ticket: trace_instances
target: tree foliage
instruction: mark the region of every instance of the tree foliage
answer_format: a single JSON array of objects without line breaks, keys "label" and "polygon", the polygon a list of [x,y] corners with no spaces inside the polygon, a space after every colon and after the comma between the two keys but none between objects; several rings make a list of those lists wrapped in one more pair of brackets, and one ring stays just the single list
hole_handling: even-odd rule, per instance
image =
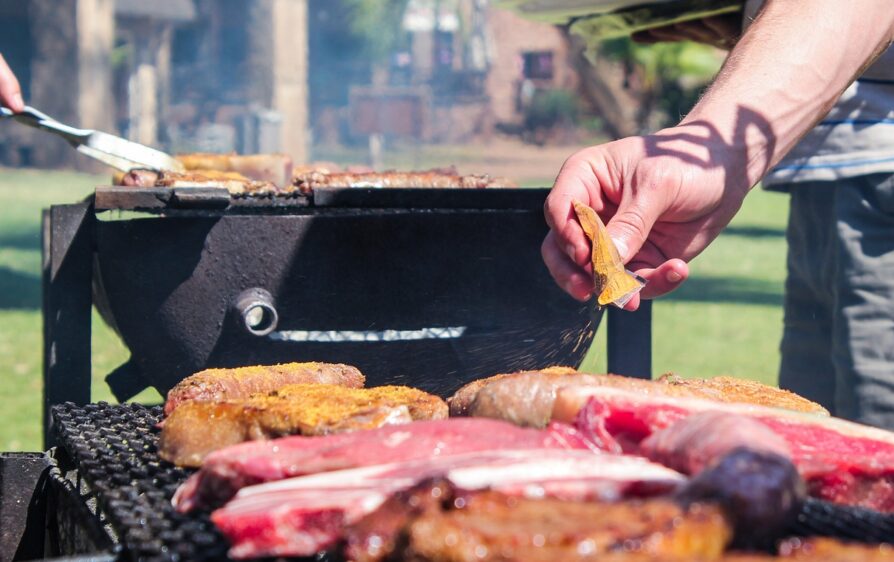
[{"label": "tree foliage", "polygon": [[651,44],[638,44],[627,38],[604,41],[599,53],[607,59],[622,62],[628,69],[628,80],[636,91],[641,105],[638,112],[641,128],[649,129],[652,125],[664,126],[674,124],[694,105],[701,93],[719,69],[723,57],[721,53],[712,47],[691,42],[670,42]]},{"label": "tree foliage", "polygon": [[345,9],[347,27],[350,32],[365,48],[359,55],[375,60],[380,60],[388,56],[402,38],[401,27],[401,22],[409,0],[336,0]]}]

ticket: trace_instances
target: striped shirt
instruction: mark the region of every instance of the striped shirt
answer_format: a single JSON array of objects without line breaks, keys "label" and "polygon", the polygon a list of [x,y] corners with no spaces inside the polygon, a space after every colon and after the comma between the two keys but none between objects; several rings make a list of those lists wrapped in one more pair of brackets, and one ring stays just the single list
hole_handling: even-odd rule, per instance
[{"label": "striped shirt", "polygon": [[[812,130],[795,147],[763,180],[764,186],[806,181],[829,181],[877,173],[894,173],[894,48],[890,48],[847,89],[828,115]],[[746,24],[751,21],[762,3],[762,0],[749,0],[746,6]]]}]

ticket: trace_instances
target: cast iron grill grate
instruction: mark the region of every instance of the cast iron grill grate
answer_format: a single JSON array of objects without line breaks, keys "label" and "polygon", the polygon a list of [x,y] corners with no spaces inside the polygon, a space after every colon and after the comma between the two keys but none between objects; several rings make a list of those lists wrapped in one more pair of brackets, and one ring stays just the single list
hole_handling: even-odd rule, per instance
[{"label": "cast iron grill grate", "polygon": [[169,503],[175,491],[190,473],[159,459],[156,448],[158,432],[154,427],[163,415],[161,407],[148,407],[136,404],[116,405],[101,403],[82,406],[67,403],[53,407],[52,413],[55,435],[75,466],[80,477],[95,494],[101,509],[121,542],[123,556],[128,559],[146,561],[205,561],[226,559],[226,543],[206,514],[188,515],[177,513]]},{"label": "cast iron grill grate", "polygon": [[[123,555],[127,559],[153,562],[226,560],[226,542],[205,513],[185,515],[175,511],[169,502],[177,488],[191,473],[163,461],[157,455],[158,432],[154,427],[162,417],[161,406],[149,407],[135,404],[111,405],[103,402],[81,406],[68,403],[52,407],[53,427],[61,446],[70,458],[80,477],[97,499],[101,510],[119,538]],[[894,517],[859,508],[847,508],[809,499],[790,534],[804,536],[824,536],[875,543],[894,542]]]},{"label": "cast iron grill grate", "polygon": [[813,499],[809,499],[805,504],[791,533],[800,536],[828,536],[840,539],[874,543],[894,543],[894,516],[882,514],[872,510],[854,507],[844,507]]}]

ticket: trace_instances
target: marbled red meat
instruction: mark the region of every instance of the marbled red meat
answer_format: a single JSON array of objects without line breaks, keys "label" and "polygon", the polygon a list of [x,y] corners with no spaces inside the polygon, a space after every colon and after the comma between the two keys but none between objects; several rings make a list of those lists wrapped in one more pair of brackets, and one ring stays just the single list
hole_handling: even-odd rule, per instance
[{"label": "marbled red meat", "polygon": [[705,400],[642,395],[619,389],[587,387],[567,387],[559,391],[553,414],[555,420],[571,422],[597,446],[608,451],[640,452],[641,443],[654,433],[699,412],[718,411],[740,414],[760,422],[784,440],[790,451],[792,460],[807,483],[810,495],[833,502],[866,507],[894,513],[894,433],[834,418],[758,406],[719,403]]},{"label": "marbled red meat", "polygon": [[250,442],[217,451],[207,456],[200,471],[193,475],[175,494],[174,504],[181,511],[218,507],[231,498],[243,487],[309,474],[394,462],[401,462],[441,455],[508,449],[592,449],[591,445],[572,428],[559,423],[546,430],[523,429],[504,422],[480,418],[467,418],[417,422],[404,426],[395,426],[367,431],[319,437],[290,437],[269,441]]},{"label": "marbled red meat", "polygon": [[791,453],[785,440],[760,421],[747,416],[719,411],[708,411],[692,415],[664,429],[654,432],[639,445],[638,452],[649,459],[689,475],[698,474],[708,466],[736,448],[747,448],[753,451],[763,451],[777,454],[787,459],[791,459]]},{"label": "marbled red meat", "polygon": [[523,449],[490,451],[451,455],[330,472],[300,477],[244,488],[225,507],[214,512],[211,518],[232,544],[230,556],[234,558],[251,558],[277,556],[309,556],[332,546],[341,536],[342,524],[353,522],[373,511],[392,494],[407,489],[428,478],[445,477],[462,490],[493,489],[509,495],[536,498],[549,497],[575,501],[615,501],[625,498],[666,494],[686,482],[681,474],[638,457],[597,454],[590,451],[574,451],[550,449]]}]

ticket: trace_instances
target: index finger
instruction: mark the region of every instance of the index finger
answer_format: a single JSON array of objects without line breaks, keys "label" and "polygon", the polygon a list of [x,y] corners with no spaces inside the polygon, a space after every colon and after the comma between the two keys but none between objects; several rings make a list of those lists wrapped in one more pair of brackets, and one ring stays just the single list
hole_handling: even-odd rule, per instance
[{"label": "index finger", "polygon": [[22,98],[20,85],[16,77],[11,70],[2,55],[0,55],[0,102],[16,112],[20,112],[24,110],[24,102]]},{"label": "index finger", "polygon": [[589,161],[587,151],[581,151],[567,160],[559,174],[544,206],[545,220],[557,238],[557,242],[575,263],[582,265],[588,263],[590,252],[589,243],[577,220],[573,205],[575,200],[592,207],[598,211],[603,209],[597,180],[593,171],[593,163]]}]

